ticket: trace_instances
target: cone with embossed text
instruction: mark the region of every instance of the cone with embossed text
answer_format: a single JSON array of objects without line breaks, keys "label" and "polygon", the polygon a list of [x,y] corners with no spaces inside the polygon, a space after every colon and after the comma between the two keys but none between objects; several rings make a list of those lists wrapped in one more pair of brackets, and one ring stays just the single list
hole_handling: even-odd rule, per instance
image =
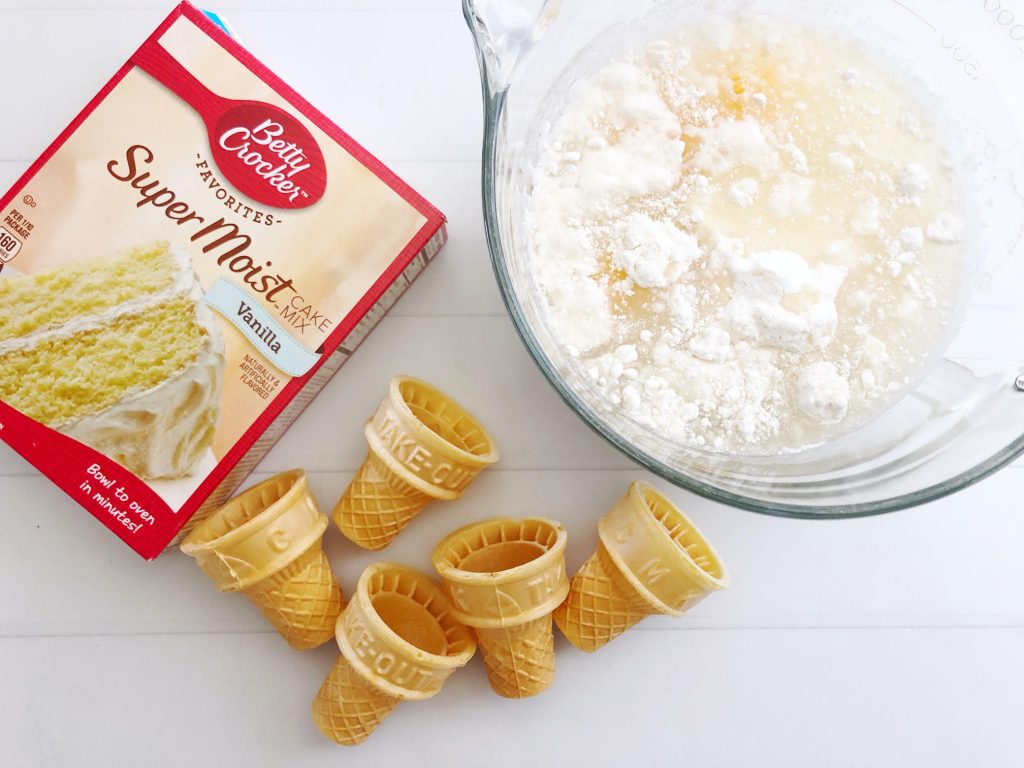
[{"label": "cone with embossed text", "polygon": [[456,620],[449,602],[435,581],[411,568],[389,563],[378,563],[368,567],[362,575],[351,603],[337,622],[336,635],[341,654],[312,702],[313,720],[324,735],[341,745],[352,746],[364,742],[400,702],[425,700],[439,693],[444,683],[453,672],[467,663],[476,650],[476,640],[471,630]]},{"label": "cone with embossed text", "polygon": [[554,680],[555,664],[552,613],[565,598],[569,588],[564,561],[568,533],[559,523],[540,518],[516,520],[502,518],[468,525],[450,534],[434,550],[433,561],[459,620],[475,629],[490,683],[494,691],[507,698],[525,698],[545,691]]},{"label": "cone with embossed text", "polygon": [[475,418],[441,391],[422,381],[409,377],[396,377],[390,383],[387,397],[363,429],[370,448],[366,459],[334,509],[333,518],[345,536],[363,548],[377,550],[385,548],[417,514],[434,500],[450,501],[460,497],[475,477],[500,458],[496,444]]},{"label": "cone with embossed text", "polygon": [[572,580],[568,598],[554,613],[555,622],[570,642],[586,652],[596,651],[648,616],[659,614],[678,617],[712,592],[728,587],[728,576],[721,559],[692,522],[671,502],[646,482],[634,482],[627,493],[598,524],[600,542],[596,551]]},{"label": "cone with embossed text", "polygon": [[336,621],[344,606],[341,590],[322,548],[322,537],[329,523],[309,490],[305,471],[293,470],[276,476],[238,495],[196,527],[182,544],[182,552],[194,558],[219,589],[225,592],[240,592],[250,598],[292,647],[301,650],[317,647],[333,637]]}]

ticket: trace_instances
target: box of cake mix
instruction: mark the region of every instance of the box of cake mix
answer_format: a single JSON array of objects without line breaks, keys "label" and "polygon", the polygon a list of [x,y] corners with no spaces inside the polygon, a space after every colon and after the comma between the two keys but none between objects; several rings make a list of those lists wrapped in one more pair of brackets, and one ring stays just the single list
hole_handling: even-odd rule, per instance
[{"label": "box of cake mix", "polygon": [[445,217],[195,8],[183,2],[0,201],[0,437],[142,556],[152,559],[225,501],[445,243]]}]

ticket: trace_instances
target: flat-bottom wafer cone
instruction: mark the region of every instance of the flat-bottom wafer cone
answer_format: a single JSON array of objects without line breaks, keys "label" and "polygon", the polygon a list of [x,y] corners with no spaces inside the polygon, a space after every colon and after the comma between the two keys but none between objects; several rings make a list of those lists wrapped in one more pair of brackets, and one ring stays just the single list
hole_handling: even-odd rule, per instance
[{"label": "flat-bottom wafer cone", "polygon": [[599,543],[597,551],[586,561],[572,581],[570,598],[555,611],[554,618],[561,631],[577,647],[587,652],[593,652],[647,617],[657,612],[648,601],[643,598],[615,565],[603,543]]},{"label": "flat-bottom wafer cone", "polygon": [[361,577],[351,603],[337,622],[337,640],[341,654],[312,703],[312,717],[322,733],[337,743],[349,746],[363,743],[401,701],[420,701],[436,695],[452,672],[468,663],[476,648],[476,640],[470,629],[457,621],[450,604],[439,586],[425,575],[400,565],[381,563],[369,566]]},{"label": "flat-bottom wafer cone", "polygon": [[299,469],[274,476],[233,498],[194,529],[182,545],[182,551],[195,558],[202,569],[223,592],[240,592],[250,598],[293,648],[304,650],[321,645],[332,637],[337,619],[344,606],[340,588],[322,548],[322,538],[328,523],[309,490],[305,473]]},{"label": "flat-bottom wafer cone", "polygon": [[318,647],[334,637],[334,622],[345,606],[340,588],[322,548],[319,543],[290,566],[271,577],[242,592],[258,606],[263,614],[293,648],[300,650]]},{"label": "flat-bottom wafer cone", "polygon": [[567,600],[554,612],[554,620],[562,632],[573,645],[587,652],[594,652],[648,616],[658,614],[677,617],[714,591],[724,589],[728,583],[728,576],[717,554],[689,519],[666,498],[646,483],[636,482],[616,505],[599,523],[600,540],[597,549],[572,580]]},{"label": "flat-bottom wafer cone", "polygon": [[365,741],[380,724],[403,699],[382,692],[356,671],[344,656],[340,655],[313,702],[313,719],[320,731],[336,743],[347,746],[357,745]]},{"label": "flat-bottom wafer cone", "polygon": [[564,528],[557,523],[538,518],[521,520],[498,519],[470,525],[451,533],[435,548],[433,560],[460,621],[474,628],[478,638],[489,681],[494,691],[507,698],[525,698],[539,694],[552,684],[555,671],[554,642],[551,613],[564,599],[569,587],[564,565],[564,554],[567,538]]},{"label": "flat-bottom wafer cone", "polygon": [[371,450],[334,511],[333,516],[336,523],[350,540],[363,548],[376,551],[385,548],[434,498],[412,485],[402,476],[389,468],[385,461]]},{"label": "flat-bottom wafer cone", "polygon": [[498,460],[498,451],[492,439],[475,418],[440,390],[411,377],[396,377],[389,385],[388,395],[364,429],[369,449],[367,458],[335,507],[333,518],[344,535],[361,547],[372,550],[384,549],[431,501],[451,501],[459,498],[478,473]]},{"label": "flat-bottom wafer cone", "polygon": [[555,668],[554,639],[551,615],[547,615],[521,625],[492,629],[475,629],[491,687],[498,694],[507,698],[525,698],[539,694],[548,688],[554,680]]}]

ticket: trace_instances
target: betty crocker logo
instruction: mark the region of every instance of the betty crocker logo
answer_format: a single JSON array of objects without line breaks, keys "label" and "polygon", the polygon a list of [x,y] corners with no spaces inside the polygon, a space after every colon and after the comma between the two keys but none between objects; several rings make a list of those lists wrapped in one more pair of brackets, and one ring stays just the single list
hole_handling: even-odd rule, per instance
[{"label": "betty crocker logo", "polygon": [[317,203],[325,193],[327,181],[326,164],[322,153],[310,131],[296,118],[284,110],[265,102],[227,99],[214,93],[199,81],[158,43],[149,42],[134,55],[133,62],[191,106],[205,122],[214,161],[228,182],[240,192],[258,203],[283,209],[302,209]]},{"label": "betty crocker logo", "polygon": [[211,148],[215,162],[230,183],[244,194],[261,203],[280,208],[304,208],[320,200],[326,189],[325,162],[319,147],[307,129],[290,115],[268,104],[249,102],[231,108],[218,120],[212,136]]}]

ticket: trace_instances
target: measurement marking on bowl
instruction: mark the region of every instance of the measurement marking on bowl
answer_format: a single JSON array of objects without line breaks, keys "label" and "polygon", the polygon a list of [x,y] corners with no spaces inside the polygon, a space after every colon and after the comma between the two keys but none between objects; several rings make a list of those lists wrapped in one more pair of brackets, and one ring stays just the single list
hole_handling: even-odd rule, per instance
[{"label": "measurement marking on bowl", "polygon": [[890,0],[896,5],[902,8],[909,13],[917,18],[926,25],[934,32],[938,32],[938,29],[922,15],[899,0]]},{"label": "measurement marking on bowl", "polygon": [[1015,381],[1015,386],[1017,390],[1024,392],[1024,374],[1020,374]]},{"label": "measurement marking on bowl", "polygon": [[1018,51],[1024,56],[1024,26],[1018,13],[1001,0],[981,0],[982,9],[991,16],[998,27],[1005,30],[1011,41],[1018,44]]},{"label": "measurement marking on bowl", "polygon": [[[916,18],[935,33],[943,49],[947,51],[955,63],[959,65],[963,71],[971,80],[978,80],[982,74],[981,62],[968,47],[964,45],[955,37],[940,32],[939,28],[920,13],[900,0],[889,0],[894,4]],[[988,6],[999,0],[981,0],[986,11],[992,12]]]},{"label": "measurement marking on bowl", "polygon": [[960,43],[957,39],[943,35],[940,42],[943,48],[950,52],[951,57],[956,63],[961,65],[964,72],[970,79],[975,80],[979,79],[982,73],[980,59],[977,58],[968,47]]}]

